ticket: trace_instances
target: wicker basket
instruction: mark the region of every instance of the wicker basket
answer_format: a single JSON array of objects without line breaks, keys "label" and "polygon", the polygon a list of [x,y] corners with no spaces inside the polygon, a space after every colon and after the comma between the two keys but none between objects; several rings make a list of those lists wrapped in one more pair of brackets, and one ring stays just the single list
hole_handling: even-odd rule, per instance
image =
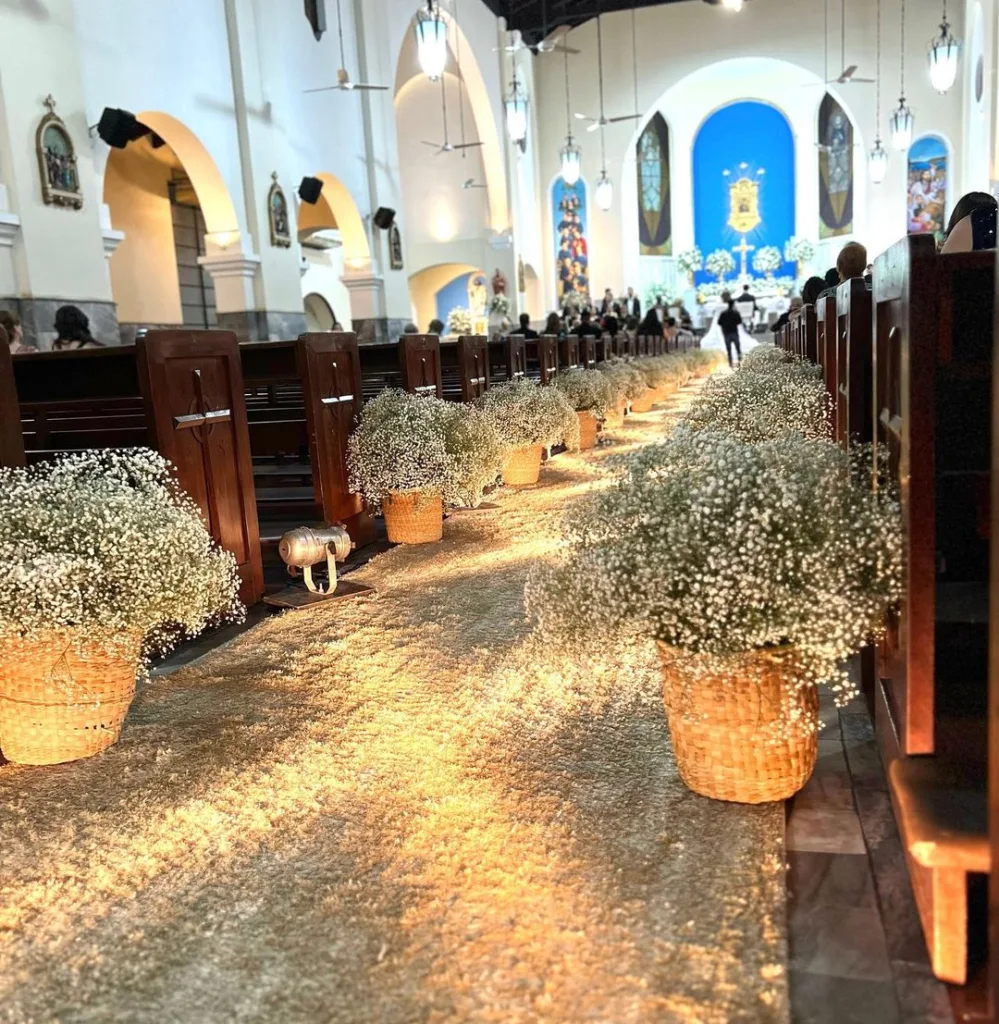
[{"label": "wicker basket", "polygon": [[113,745],[118,740],[124,720],[134,696],[140,642],[136,638],[128,656],[114,656],[87,643],[79,630],[53,631],[33,641],[6,642],[0,662],[0,752],[12,763],[31,765],[51,765],[89,757]]},{"label": "wicker basket", "polygon": [[514,449],[503,469],[502,475],[505,484],[512,486],[527,486],[536,484],[539,478],[543,451],[543,446],[534,446]]},{"label": "wicker basket", "polygon": [[443,534],[443,502],[440,494],[432,495],[417,491],[391,492],[381,501],[389,542],[401,544],[419,544],[439,542]]},{"label": "wicker basket", "polygon": [[580,430],[580,451],[595,449],[597,439],[598,427],[598,419],[592,411],[577,412]]},{"label": "wicker basket", "polygon": [[787,686],[786,675],[794,670],[790,650],[760,652],[747,675],[693,681],[685,668],[695,655],[658,643],[663,669],[663,693],[679,772],[686,785],[695,792],[715,799],[753,804],[787,799],[804,786],[813,771],[817,754],[818,697],[813,684],[800,689]]},{"label": "wicker basket", "polygon": [[656,396],[654,390],[650,388],[639,398],[632,400],[631,407],[632,413],[646,413],[651,412]]}]

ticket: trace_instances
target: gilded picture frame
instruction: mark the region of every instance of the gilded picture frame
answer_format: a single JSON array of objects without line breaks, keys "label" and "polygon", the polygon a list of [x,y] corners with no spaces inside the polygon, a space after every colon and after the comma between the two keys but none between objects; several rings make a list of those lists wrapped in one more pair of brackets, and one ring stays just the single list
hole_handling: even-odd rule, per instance
[{"label": "gilded picture frame", "polygon": [[268,193],[267,203],[271,245],[275,247],[289,248],[291,244],[290,209],[286,196],[278,181],[277,172],[272,172],[272,183]]},{"label": "gilded picture frame", "polygon": [[47,112],[41,120],[36,131],[36,150],[39,166],[43,200],[45,204],[75,209],[83,208],[83,198],[75,148],[69,132],[64,122],[55,112],[56,103],[50,94],[44,102]]}]

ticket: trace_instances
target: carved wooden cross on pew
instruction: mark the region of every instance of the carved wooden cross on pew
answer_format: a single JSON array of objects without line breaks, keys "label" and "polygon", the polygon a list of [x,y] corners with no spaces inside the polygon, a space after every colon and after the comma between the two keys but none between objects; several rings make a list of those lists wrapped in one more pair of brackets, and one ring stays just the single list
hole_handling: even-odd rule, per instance
[{"label": "carved wooden cross on pew", "polygon": [[339,369],[337,361],[332,361],[331,365],[333,372],[333,393],[321,400],[324,407],[328,409],[332,409],[332,407],[354,401],[354,394],[348,394],[344,395],[340,394],[339,379]]}]

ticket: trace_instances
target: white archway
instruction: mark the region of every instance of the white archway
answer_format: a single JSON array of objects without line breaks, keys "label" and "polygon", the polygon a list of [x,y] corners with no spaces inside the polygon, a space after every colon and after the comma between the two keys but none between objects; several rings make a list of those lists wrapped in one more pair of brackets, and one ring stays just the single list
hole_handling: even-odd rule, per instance
[{"label": "white archway", "polygon": [[358,208],[350,192],[340,179],[329,173],[320,171],[313,175],[324,183],[318,202],[312,204],[301,202],[297,205],[299,239],[321,230],[334,229],[339,230],[344,252],[344,260],[348,268],[365,269],[370,266],[371,258],[369,239]]}]

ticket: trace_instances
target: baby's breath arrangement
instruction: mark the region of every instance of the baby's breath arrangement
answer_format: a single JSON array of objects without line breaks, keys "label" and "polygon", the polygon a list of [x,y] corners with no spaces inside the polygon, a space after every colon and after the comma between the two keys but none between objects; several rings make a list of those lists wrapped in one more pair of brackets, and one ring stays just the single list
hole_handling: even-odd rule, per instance
[{"label": "baby's breath arrangement", "polygon": [[512,448],[540,446],[550,448],[562,443],[573,449],[579,446],[579,425],[575,410],[560,389],[549,386],[543,386],[531,381],[519,379],[489,389],[479,400],[479,406],[492,414],[503,440]]},{"label": "baby's breath arrangement", "polygon": [[655,388],[667,386],[677,386],[685,380],[688,374],[683,360],[671,354],[655,357],[649,357],[635,360],[633,365],[641,372],[648,387]]},{"label": "baby's breath arrangement", "polygon": [[709,380],[685,417],[685,423],[694,430],[722,431],[749,443],[773,440],[793,431],[805,438],[822,439],[829,437],[831,411],[829,398],[822,379],[820,368],[799,361],[788,363],[771,361],[755,364],[759,368]]},{"label": "baby's breath arrangement", "polygon": [[556,377],[555,385],[565,396],[577,412],[592,412],[599,419],[603,419],[616,403],[615,391],[607,375],[595,370],[577,368],[560,371]]},{"label": "baby's breath arrangement", "polygon": [[364,406],[358,426],[348,441],[348,469],[351,489],[362,495],[373,508],[379,507],[384,497],[393,492],[419,491],[431,495],[443,495],[454,477],[454,461],[446,447],[440,400],[415,396],[402,390],[386,389]]},{"label": "baby's breath arrangement", "polygon": [[243,613],[237,598],[240,583],[234,557],[214,544],[202,521],[200,510],[178,485],[165,459],[147,448],[122,451],[98,451],[72,455],[24,469],[0,469],[0,645],[14,638],[37,639],[53,631],[74,630],[79,640],[116,654],[134,652],[136,638],[144,638],[147,653],[162,653],[183,635],[195,635],[214,619],[237,618]]},{"label": "baby's breath arrangement", "polygon": [[780,363],[792,363],[798,361],[797,357],[771,343],[758,345],[743,357],[741,372],[763,370]]},{"label": "baby's breath arrangement", "polygon": [[631,401],[642,397],[646,392],[648,387],[644,375],[633,362],[620,359],[610,359],[599,365],[597,370],[609,376],[614,392],[615,405],[623,401]]},{"label": "baby's breath arrangement", "polygon": [[792,436],[751,446],[720,432],[694,431],[680,427],[668,442],[642,451],[616,486],[600,495],[567,523],[568,543],[557,561],[536,566],[527,585],[527,607],[544,630],[565,635],[585,622],[587,628],[636,628],[689,656],[680,660],[693,683],[751,671],[753,657],[766,649],[791,651],[789,685],[826,683],[844,700],[853,692],[841,662],[878,632],[884,611],[901,594],[901,536],[899,507],[890,497],[853,484],[847,457],[835,444]]},{"label": "baby's breath arrangement", "polygon": [[485,489],[496,483],[511,447],[503,439],[492,413],[464,403],[450,403],[431,399],[441,410],[445,448],[452,462],[443,496],[446,505],[475,508],[481,503]]}]

